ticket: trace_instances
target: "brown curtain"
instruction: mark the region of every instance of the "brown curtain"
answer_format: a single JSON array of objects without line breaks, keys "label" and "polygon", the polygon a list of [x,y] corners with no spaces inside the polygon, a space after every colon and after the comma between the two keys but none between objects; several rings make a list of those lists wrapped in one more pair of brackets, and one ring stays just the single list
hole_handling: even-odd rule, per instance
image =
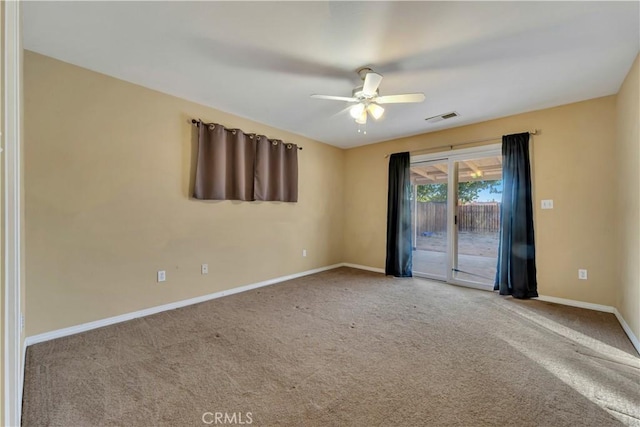
[{"label": "brown curtain", "polygon": [[194,190],[194,197],[198,199],[213,200],[242,200],[249,201],[254,200],[254,171],[256,152],[256,138],[252,135],[245,134],[239,129],[226,129],[222,125],[201,123],[198,127],[199,131],[198,152],[196,167],[196,176]]},{"label": "brown curtain", "polygon": [[264,136],[245,133],[238,129],[226,129],[223,125],[198,122],[199,135],[194,194],[195,199],[212,200],[237,200],[250,201],[255,200],[297,202],[298,190],[298,166],[297,159],[298,149],[297,145],[277,140],[270,140]]},{"label": "brown curtain", "polygon": [[298,149],[297,145],[283,142],[278,140],[270,140],[263,136],[257,136],[254,188],[255,200],[293,202],[297,202],[298,194],[298,160],[297,162]]}]

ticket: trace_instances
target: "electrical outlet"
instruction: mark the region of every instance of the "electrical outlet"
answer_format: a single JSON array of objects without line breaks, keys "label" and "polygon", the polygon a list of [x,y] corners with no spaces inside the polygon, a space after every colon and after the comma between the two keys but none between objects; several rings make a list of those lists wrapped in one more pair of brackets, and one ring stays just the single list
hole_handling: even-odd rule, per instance
[{"label": "electrical outlet", "polygon": [[307,256],[307,251],[308,250],[304,249],[302,251],[302,256],[305,257]]},{"label": "electrical outlet", "polygon": [[201,274],[204,275],[208,274],[208,264],[202,264],[201,269]]},{"label": "electrical outlet", "polygon": [[541,208],[544,209],[553,209],[553,200],[542,200],[541,203]]},{"label": "electrical outlet", "polygon": [[587,280],[588,276],[587,275],[587,270],[585,269],[579,269],[578,272],[578,278],[581,280]]},{"label": "electrical outlet", "polygon": [[166,281],[166,272],[163,270],[157,272],[157,280],[158,282],[162,282]]}]

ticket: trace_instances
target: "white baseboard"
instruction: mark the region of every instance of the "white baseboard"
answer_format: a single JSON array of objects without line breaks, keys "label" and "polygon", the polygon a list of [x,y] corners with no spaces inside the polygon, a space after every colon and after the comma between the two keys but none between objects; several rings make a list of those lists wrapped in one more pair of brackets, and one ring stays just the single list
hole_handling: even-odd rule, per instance
[{"label": "white baseboard", "polygon": [[614,313],[615,308],[611,306],[602,305],[574,300],[542,295],[536,298],[541,301],[549,302],[563,305],[594,310],[594,311],[598,311],[610,313]]},{"label": "white baseboard", "polygon": [[25,347],[31,345],[87,331],[146,316],[187,306],[250,290],[290,280],[324,271],[342,267],[341,263],[315,269],[267,280],[214,293],[137,311],[65,328],[52,331],[27,337],[25,340]]},{"label": "white baseboard", "polygon": [[[341,263],[263,281],[177,302],[167,304],[83,324],[26,337],[24,344],[22,365],[24,370],[27,346],[87,331],[170,310],[183,307],[258,288],[333,269],[341,267],[347,267],[385,274],[384,269],[349,263]],[[640,354],[640,342],[617,309],[611,306],[597,304],[555,297],[540,295],[537,299],[543,301],[604,312],[613,313],[620,323],[623,329],[636,349]]]},{"label": "white baseboard", "polygon": [[633,345],[640,355],[640,342],[620,313],[615,307],[591,303],[555,297],[541,295],[536,299],[543,301],[564,305],[610,313],[614,314]]},{"label": "white baseboard", "polygon": [[341,265],[345,267],[348,267],[363,270],[384,274],[385,270],[381,268],[378,268],[361,265],[357,264],[347,263],[342,263]]},{"label": "white baseboard", "polygon": [[630,327],[624,319],[619,311],[614,307],[614,313],[620,324],[632,343],[638,353],[640,354],[640,342],[633,332]]}]

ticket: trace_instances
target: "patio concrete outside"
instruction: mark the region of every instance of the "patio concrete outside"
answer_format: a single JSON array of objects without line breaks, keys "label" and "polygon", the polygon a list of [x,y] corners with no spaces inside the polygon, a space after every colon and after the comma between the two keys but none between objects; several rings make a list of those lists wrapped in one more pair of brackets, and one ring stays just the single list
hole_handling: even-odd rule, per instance
[{"label": "patio concrete outside", "polygon": [[[458,261],[458,271],[454,274],[456,279],[472,281],[488,285],[493,285],[496,272],[496,265],[499,233],[458,233],[458,246],[459,250]],[[447,233],[432,233],[427,235],[416,237],[416,247],[413,253],[413,272],[425,274],[446,278],[447,269],[446,248]]]}]

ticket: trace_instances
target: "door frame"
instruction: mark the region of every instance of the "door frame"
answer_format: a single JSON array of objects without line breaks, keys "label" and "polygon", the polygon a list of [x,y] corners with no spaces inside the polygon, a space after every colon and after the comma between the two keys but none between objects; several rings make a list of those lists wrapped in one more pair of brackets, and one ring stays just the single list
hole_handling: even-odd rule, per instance
[{"label": "door frame", "polygon": [[9,426],[19,426],[21,421],[24,357],[22,329],[23,330],[21,293],[22,269],[21,249],[22,195],[21,179],[22,169],[21,149],[22,127],[22,50],[21,1],[7,1],[2,3],[2,28],[1,41],[3,49],[2,66],[3,71],[1,109],[3,117],[2,136],[2,171],[3,175],[2,202],[2,275],[4,304],[3,309],[4,336],[3,347],[3,424]]},{"label": "door frame", "polygon": [[[451,284],[492,291],[494,286],[471,281],[456,279],[453,274],[452,268],[456,253],[457,239],[457,226],[454,220],[457,204],[458,171],[457,163],[461,161],[481,157],[501,156],[501,150],[502,144],[499,143],[461,149],[411,156],[409,164],[437,161],[448,164],[448,184],[447,207],[447,272],[445,281]],[[443,278],[438,276],[414,272],[414,276],[443,281]]]}]

